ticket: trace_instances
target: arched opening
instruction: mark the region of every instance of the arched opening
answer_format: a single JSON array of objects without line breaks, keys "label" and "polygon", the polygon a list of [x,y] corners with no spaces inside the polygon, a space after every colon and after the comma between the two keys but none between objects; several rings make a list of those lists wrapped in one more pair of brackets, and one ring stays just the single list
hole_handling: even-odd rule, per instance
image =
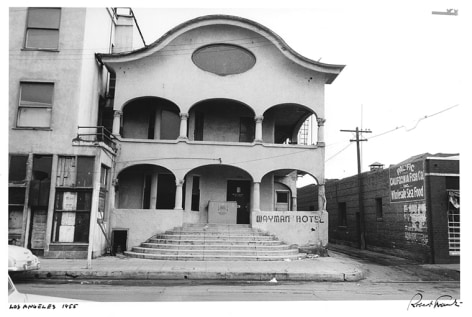
[{"label": "arched opening", "polygon": [[188,135],[189,139],[193,141],[237,142],[253,142],[255,133],[255,113],[250,107],[238,101],[227,99],[210,99],[198,103],[193,106],[189,112]]},{"label": "arched opening", "polygon": [[310,174],[303,171],[291,169],[280,169],[268,173],[262,178],[260,188],[261,206],[261,210],[276,211],[308,211],[317,210],[317,202],[318,196],[317,180]]},{"label": "arched opening", "polygon": [[188,172],[185,178],[184,201],[185,210],[199,211],[198,222],[250,224],[250,214],[252,183],[252,176],[245,171],[236,167],[225,165],[206,165],[194,169]]},{"label": "arched opening", "polygon": [[125,105],[123,109],[123,117],[121,134],[123,138],[145,139],[164,140],[174,140],[179,137],[180,121],[180,110],[175,104],[168,100],[155,97],[143,97],[134,100]]},{"label": "arched opening", "polygon": [[118,178],[118,184],[116,188],[117,192],[117,208],[122,209],[174,209],[175,205],[176,182],[173,173],[164,167],[146,164],[142,164],[129,167],[119,173]]},{"label": "arched opening", "polygon": [[268,143],[283,144],[292,144],[311,145],[316,144],[317,136],[317,132],[316,115],[312,110],[304,106],[296,104],[280,104],[272,107],[264,112],[263,137],[264,141]]}]

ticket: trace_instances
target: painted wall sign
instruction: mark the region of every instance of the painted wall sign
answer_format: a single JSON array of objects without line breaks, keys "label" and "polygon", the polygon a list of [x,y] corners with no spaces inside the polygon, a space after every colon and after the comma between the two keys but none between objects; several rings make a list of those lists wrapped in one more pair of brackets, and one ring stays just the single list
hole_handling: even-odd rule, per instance
[{"label": "painted wall sign", "polygon": [[419,243],[427,246],[428,241],[426,215],[426,202],[417,202],[415,203],[407,203],[403,205],[403,209],[405,222],[405,239],[408,241]]},{"label": "painted wall sign", "polygon": [[324,223],[324,219],[319,215],[257,215],[256,218],[256,222],[261,223]]},{"label": "painted wall sign", "polygon": [[425,186],[424,175],[424,160],[414,162],[396,166],[389,169],[390,195],[392,203],[413,201],[426,199],[424,190]]}]

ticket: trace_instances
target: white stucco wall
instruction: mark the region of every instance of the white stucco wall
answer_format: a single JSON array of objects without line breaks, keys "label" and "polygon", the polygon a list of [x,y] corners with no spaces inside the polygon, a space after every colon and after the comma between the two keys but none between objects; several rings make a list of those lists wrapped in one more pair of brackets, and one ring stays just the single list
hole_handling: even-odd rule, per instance
[{"label": "white stucco wall", "polygon": [[156,234],[164,232],[173,228],[182,226],[183,222],[183,211],[179,210],[167,210],[119,209],[115,209],[111,217],[111,230],[118,230],[116,229],[128,230],[127,243],[127,250],[130,250],[133,246],[137,246],[150,238]]},{"label": "white stucco wall", "polygon": [[[297,103],[310,107],[319,116],[324,117],[324,75],[320,73],[301,67],[285,57],[273,44],[256,32],[236,26],[218,24],[206,26],[191,30],[179,36],[170,42],[168,46],[160,51],[141,59],[123,63],[107,62],[116,70],[117,79],[115,109],[120,110],[126,102],[137,97],[146,96],[156,96],[165,98],[177,104],[182,112],[186,112],[198,101],[214,98],[226,98],[240,101],[251,107],[257,115],[261,115],[271,106],[283,103]],[[237,75],[220,76],[202,70],[193,63],[191,57],[194,50],[204,45],[227,42],[245,47],[256,56],[256,65],[248,71]],[[248,37],[258,44],[244,44],[249,41],[237,41],[233,39],[247,39]],[[253,88],[257,82],[257,89]]]}]

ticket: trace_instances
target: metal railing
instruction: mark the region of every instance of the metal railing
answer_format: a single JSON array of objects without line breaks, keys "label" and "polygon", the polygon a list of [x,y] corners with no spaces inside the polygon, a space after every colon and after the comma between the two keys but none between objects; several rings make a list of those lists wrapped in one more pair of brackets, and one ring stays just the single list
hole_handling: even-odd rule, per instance
[{"label": "metal railing", "polygon": [[117,146],[114,140],[115,139],[111,132],[103,126],[78,126],[77,136],[74,141],[97,142],[102,142],[108,146],[115,151],[117,150]]}]

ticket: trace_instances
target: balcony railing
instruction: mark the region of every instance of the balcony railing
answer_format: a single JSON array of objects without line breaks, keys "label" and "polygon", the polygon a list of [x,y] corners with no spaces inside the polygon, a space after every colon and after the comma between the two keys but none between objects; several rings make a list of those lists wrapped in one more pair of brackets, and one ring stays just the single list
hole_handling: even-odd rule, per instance
[{"label": "balcony railing", "polygon": [[114,140],[115,138],[109,130],[102,126],[78,126],[77,137],[73,140],[76,141],[89,142],[94,143],[98,143],[102,142],[116,152],[117,148],[116,142]]}]

